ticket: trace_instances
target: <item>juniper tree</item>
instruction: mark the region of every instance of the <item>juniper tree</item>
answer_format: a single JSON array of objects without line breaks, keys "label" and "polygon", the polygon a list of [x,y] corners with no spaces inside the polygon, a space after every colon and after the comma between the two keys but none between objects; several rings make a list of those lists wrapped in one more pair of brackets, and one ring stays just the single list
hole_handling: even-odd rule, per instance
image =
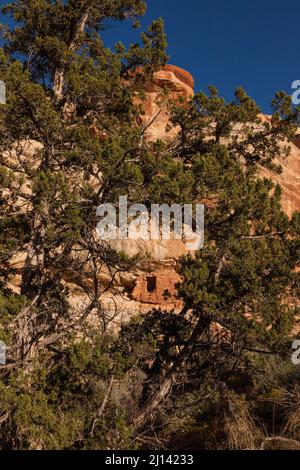
[{"label": "juniper tree", "polygon": [[190,182],[192,201],[206,204],[205,227],[205,246],[194,256],[189,256],[181,261],[182,284],[177,289],[185,303],[180,315],[157,312],[145,318],[142,330],[158,339],[156,356],[147,372],[145,385],[141,401],[141,411],[133,417],[136,427],[144,426],[165,405],[167,410],[166,415],[170,417],[173,410],[184,409],[187,404],[186,397],[196,395],[195,405],[210,391],[221,392],[229,386],[234,377],[240,377],[245,369],[250,376],[262,357],[273,355],[282,361],[290,351],[291,335],[298,307],[300,280],[298,267],[300,257],[299,214],[295,213],[291,221],[281,210],[281,189],[270,180],[259,176],[260,168],[264,166],[275,172],[281,171],[278,161],[289,154],[288,140],[293,138],[298,120],[298,110],[293,107],[290,98],[280,91],[273,101],[273,115],[270,121],[264,122],[259,108],[242,88],[238,88],[232,103],[225,103],[214,87],[210,87],[208,95],[202,92],[196,95],[189,107],[171,103],[170,108],[173,123],[181,128],[179,141],[171,149],[173,158],[185,166],[185,171]]},{"label": "juniper tree", "polygon": [[[124,192],[137,201],[142,193],[144,164],[148,150],[143,144],[140,122],[140,108],[134,105],[134,97],[142,93],[142,82],[164,65],[166,43],[162,20],[154,21],[141,36],[141,40],[127,50],[119,41],[114,52],[104,46],[100,33],[110,21],[132,20],[135,27],[138,19],[145,11],[145,4],[142,0],[74,1],[12,1],[2,9],[15,20],[12,30],[3,27],[4,44],[0,60],[0,73],[7,90],[7,104],[0,109],[1,183],[1,292],[1,338],[7,343],[7,364],[3,368],[3,414],[1,422],[6,441],[13,447],[35,446],[42,428],[41,446],[71,446],[75,438],[72,429],[68,430],[63,425],[53,434],[56,419],[52,412],[58,403],[48,406],[45,384],[34,379],[47,372],[52,375],[54,364],[72,347],[74,335],[85,336],[88,317],[91,312],[97,313],[105,330],[109,320],[101,305],[101,296],[109,288],[100,281],[99,274],[104,267],[110,271],[112,281],[118,272],[128,270],[134,261],[122,254],[116,253],[96,237],[96,208],[103,202],[115,203]],[[69,301],[68,279],[81,286],[90,301],[75,312]],[[20,419],[14,414],[27,405],[27,411],[36,409],[36,419],[31,420],[28,437],[18,439],[12,430],[27,427],[24,413]],[[76,419],[84,440],[100,405],[96,401],[91,409]],[[20,292],[9,282],[17,273],[12,260],[22,258]],[[31,159],[23,156],[24,147],[31,146]],[[98,383],[106,378],[95,370],[91,376],[98,376]],[[97,384],[93,393],[102,396]],[[75,402],[67,404],[70,414]],[[28,405],[18,399],[21,393]],[[135,73],[138,67],[143,73]],[[41,423],[46,415],[50,418]]]},{"label": "juniper tree", "polygon": [[[24,231],[23,238],[14,238],[15,246],[10,246],[7,255],[26,250],[27,254],[22,281],[22,293],[32,302],[51,292],[54,287],[59,290],[61,275],[64,267],[72,272],[70,255],[75,244],[84,250],[91,261],[100,254],[101,249],[93,238],[95,223],[95,208],[102,202],[111,201],[131,183],[132,192],[142,176],[138,165],[126,163],[128,156],[137,157],[145,151],[140,145],[140,130],[137,124],[138,114],[133,105],[133,92],[138,92],[138,87],[128,86],[127,77],[131,54],[118,46],[118,52],[114,53],[104,47],[100,33],[106,22],[111,19],[119,20],[136,17],[144,12],[145,4],[141,1],[76,2],[44,1],[25,2],[19,1],[5,6],[3,11],[13,16],[16,26],[13,31],[5,31],[6,42],[1,62],[1,74],[6,83],[8,95],[7,105],[1,109],[1,143],[3,151],[19,142],[30,139],[38,141],[41,145],[33,168],[23,163],[16,169],[18,178],[30,183],[32,194],[28,195],[26,203],[27,211],[15,215]],[[162,65],[165,60],[164,48],[165,44],[162,21],[158,20],[150,26],[148,32],[143,33],[143,46],[134,47],[135,66],[151,66],[152,70]],[[16,191],[3,205],[3,221],[11,227],[10,215],[16,196]],[[11,185],[12,168],[4,169],[7,187]],[[118,263],[117,257],[112,263]]]},{"label": "juniper tree", "polygon": [[[284,142],[293,138],[298,118],[289,98],[282,93],[276,95],[272,120],[262,123],[258,106],[239,88],[232,103],[225,103],[213,87],[208,94],[200,93],[189,103],[170,102],[171,121],[180,128],[180,136],[171,142],[144,143],[136,94],[142,101],[144,82],[165,63],[165,39],[162,20],[155,21],[141,37],[141,41],[127,49],[119,42],[114,52],[105,47],[100,34],[109,21],[133,19],[133,25],[146,8],[143,1],[38,1],[12,1],[3,10],[13,16],[16,25],[11,32],[3,28],[5,46],[1,52],[0,73],[7,86],[7,104],[0,107],[1,185],[1,210],[0,333],[8,346],[8,364],[2,368],[0,429],[2,438],[9,448],[123,448],[135,446],[136,433],[165,406],[169,418],[188,404],[187,396],[203,400],[212,389],[221,392],[263,355],[283,355],[295,312],[294,299],[299,294],[299,275],[295,270],[299,257],[299,214],[290,221],[280,208],[281,189],[267,179],[258,178],[258,168],[263,165],[274,171],[281,171],[274,158],[288,153]],[[85,323],[90,313],[96,311],[106,327],[107,318],[99,300],[108,287],[100,282],[99,271],[108,266],[113,278],[119,270],[128,271],[135,261],[115,252],[95,238],[96,207],[103,202],[116,203],[123,193],[136,202],[201,202],[206,204],[206,239],[204,248],[195,256],[181,260],[182,283],[177,289],[185,305],[181,313],[152,312],[124,327],[118,339],[96,331]],[[82,287],[91,300],[76,316],[68,301],[67,279]],[[12,259],[26,260],[21,273],[21,292],[15,291],[9,281],[16,274]],[[32,159],[24,158],[24,142],[36,141]]]}]

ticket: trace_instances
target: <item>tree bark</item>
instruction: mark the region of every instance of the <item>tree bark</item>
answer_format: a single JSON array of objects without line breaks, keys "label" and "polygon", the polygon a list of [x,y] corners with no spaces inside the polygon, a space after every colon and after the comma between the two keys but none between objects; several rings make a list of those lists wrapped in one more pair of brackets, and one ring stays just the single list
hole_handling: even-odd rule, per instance
[{"label": "tree bark", "polygon": [[[34,299],[36,295],[40,294],[39,290],[41,286],[42,274],[44,270],[45,262],[44,240],[46,231],[46,227],[45,222],[40,214],[35,214],[33,224],[33,237],[28,246],[27,253],[27,257],[23,274],[22,285],[22,293],[27,296],[30,300]],[[47,211],[44,215],[46,218]]]},{"label": "tree bark", "polygon": [[143,408],[133,419],[133,424],[137,429],[142,427],[151,417],[157,410],[157,409],[165,400],[168,396],[176,379],[178,372],[183,369],[187,362],[193,352],[194,348],[199,337],[204,331],[210,321],[209,319],[201,318],[196,325],[188,341],[176,361],[170,369],[171,370],[165,372],[165,377],[159,385],[157,390]]},{"label": "tree bark", "polygon": [[[63,97],[63,92],[65,77],[65,63],[64,63],[54,71],[54,76],[53,91],[57,102],[61,101]],[[79,37],[84,31],[86,27],[89,15],[89,10],[82,16],[82,17],[77,26],[75,33],[71,42],[68,48],[68,51],[71,52],[76,50],[77,44]]]},{"label": "tree bark", "polygon": [[62,68],[60,69],[55,70],[54,77],[54,81],[53,90],[55,98],[57,102],[61,101],[63,97],[64,74],[64,71]]}]

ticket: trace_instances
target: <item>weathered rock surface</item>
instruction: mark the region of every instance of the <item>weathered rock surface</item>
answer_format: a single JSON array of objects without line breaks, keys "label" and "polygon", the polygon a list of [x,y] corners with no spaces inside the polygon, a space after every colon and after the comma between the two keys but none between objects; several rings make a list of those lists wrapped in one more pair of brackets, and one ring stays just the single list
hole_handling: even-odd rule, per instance
[{"label": "weathered rock surface", "polygon": [[294,143],[290,143],[291,151],[289,156],[283,159],[278,158],[276,162],[280,164],[282,168],[282,174],[276,174],[264,168],[261,170],[261,174],[271,179],[282,187],[282,207],[288,216],[292,217],[293,213],[300,210],[300,147],[298,148]]},{"label": "weathered rock surface", "polygon": [[176,100],[183,97],[187,100],[191,99],[194,94],[194,81],[192,76],[184,70],[178,67],[171,65],[166,65],[163,69],[155,73],[153,82],[147,85],[145,92],[145,100],[143,103],[145,113],[142,117],[143,124],[147,127],[145,134],[145,138],[149,141],[154,141],[158,139],[165,140],[170,140],[178,135],[179,129],[175,126],[171,126],[169,116],[167,110],[167,103],[169,99]]},{"label": "weathered rock surface", "polygon": [[[194,94],[194,81],[192,77],[189,73],[178,67],[171,65],[167,65],[163,70],[156,72],[154,82],[146,87],[145,114],[142,118],[145,126],[148,126],[145,135],[149,141],[154,141],[158,139],[165,140],[170,140],[178,135],[179,128],[175,126],[171,126],[166,107],[167,98],[163,99],[160,95],[164,89],[169,90],[168,95],[168,99],[176,99],[183,97],[188,100],[192,98]],[[282,200],[282,207],[290,218],[295,211],[300,211],[300,131],[294,142],[289,144],[291,148],[291,153],[287,158],[283,159],[278,158],[275,163],[282,165],[282,172],[279,176],[263,168],[260,175],[270,178],[281,186],[283,191]],[[269,120],[269,116],[262,116],[262,120]]]},{"label": "weathered rock surface", "polygon": [[[131,256],[139,254],[145,257],[145,262],[140,264],[140,270],[131,275],[131,285],[129,291],[127,286],[128,301],[122,295],[120,299],[120,307],[124,312],[129,310],[143,312],[155,307],[161,307],[165,309],[180,309],[181,303],[176,294],[176,285],[180,279],[176,270],[177,260],[188,253],[186,246],[182,241],[176,240],[162,241],[128,240],[116,240],[113,245],[115,249],[123,251]],[[169,99],[176,100],[183,98],[189,101],[194,95],[194,81],[192,76],[181,68],[171,65],[167,65],[161,70],[155,73],[153,82],[147,85],[145,90],[144,113],[142,120],[146,129],[145,138],[149,141],[154,141],[158,139],[167,141],[176,137],[179,132],[179,128],[170,124],[170,118],[167,111],[167,103]],[[271,179],[282,187],[282,207],[290,218],[295,211],[300,211],[300,133],[294,143],[290,143],[291,151],[290,155],[284,159],[276,159],[282,166],[282,173],[279,175],[262,168],[260,174]],[[269,120],[269,116],[262,116],[262,121]],[[120,283],[124,288],[126,283],[124,279]],[[113,301],[118,303],[118,295]],[[166,291],[170,294],[164,295]]]},{"label": "weathered rock surface", "polygon": [[[133,272],[119,275],[115,281],[112,292],[106,292],[102,299],[103,307],[110,313],[116,324],[128,320],[131,316],[161,307],[167,310],[180,310],[182,302],[177,298],[176,285],[180,280],[177,270],[177,262],[180,257],[187,254],[188,250],[183,241],[170,239],[166,241],[124,240],[117,240],[112,244],[116,250],[123,251],[130,256],[139,255],[141,260]],[[194,80],[189,73],[173,65],[167,65],[161,70],[155,73],[154,81],[146,86],[144,108],[145,112],[141,118],[145,127],[145,139],[152,141],[159,139],[167,141],[177,136],[180,128],[170,125],[170,120],[167,110],[167,102],[171,99],[175,100],[181,98],[188,100],[194,96]],[[283,189],[282,206],[286,213],[290,216],[296,211],[300,211],[300,134],[291,145],[291,152],[288,158],[278,162],[282,165],[283,170],[281,175],[276,175],[265,169],[261,169],[261,176],[267,176],[280,185]],[[6,163],[9,162],[12,169],[18,177],[22,177],[22,166],[27,165],[34,166],[38,164],[42,147],[40,143],[35,141],[24,141],[19,146],[15,146],[4,154]],[[81,287],[77,285],[74,279],[67,279],[70,290],[70,303],[75,310],[86,303],[88,299]],[[9,281],[9,287],[17,292],[20,285],[22,268],[26,259],[26,253],[22,253],[11,259],[11,264],[17,271],[15,279]],[[30,210],[27,200],[31,193],[30,183],[26,180],[19,189],[19,194],[15,207],[25,210]],[[101,275],[101,282],[109,284],[109,275],[104,271]],[[95,185],[100,183],[96,180]]]}]

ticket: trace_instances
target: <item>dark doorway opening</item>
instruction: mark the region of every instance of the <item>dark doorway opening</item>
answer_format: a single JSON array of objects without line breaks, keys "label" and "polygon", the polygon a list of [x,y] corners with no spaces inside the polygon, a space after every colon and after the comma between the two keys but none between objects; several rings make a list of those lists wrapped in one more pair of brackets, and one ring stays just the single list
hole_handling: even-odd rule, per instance
[{"label": "dark doorway opening", "polygon": [[157,285],[157,280],[155,276],[148,276],[147,279],[147,291],[150,293],[152,293],[156,291]]}]

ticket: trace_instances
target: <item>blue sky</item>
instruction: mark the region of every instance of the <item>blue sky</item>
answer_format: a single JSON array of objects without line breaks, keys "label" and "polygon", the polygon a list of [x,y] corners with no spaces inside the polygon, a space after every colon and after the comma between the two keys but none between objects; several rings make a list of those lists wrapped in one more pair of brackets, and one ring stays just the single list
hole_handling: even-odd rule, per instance
[{"label": "blue sky", "polygon": [[[215,85],[227,100],[231,99],[236,86],[243,85],[265,112],[269,112],[271,101],[276,91],[284,90],[291,94],[291,83],[300,78],[300,60],[298,52],[300,45],[299,25],[300,21],[300,0],[283,1],[275,0],[148,0],[148,12],[142,23],[144,29],[154,19],[160,16],[164,19],[168,37],[170,62],[186,69],[194,76],[197,90],[204,89],[210,84]],[[112,46],[120,39],[126,44],[137,41],[139,32],[126,25],[115,24],[102,34],[108,46]],[[0,5],[6,4],[5,0],[0,0]]]},{"label": "blue sky", "polygon": [[[166,31],[168,36],[170,63],[180,66],[191,72],[195,79],[197,90],[204,89],[210,84],[215,85],[226,99],[231,99],[236,86],[243,85],[265,112],[269,112],[269,107],[276,91],[284,90],[291,94],[291,83],[300,78],[300,60],[298,51],[300,50],[300,0],[283,1],[271,0],[148,0],[148,12],[142,23],[145,27],[151,20],[160,16],[165,20]],[[104,34],[109,44],[113,44],[121,37],[126,44],[135,41],[138,33],[127,27],[113,26]]]}]

